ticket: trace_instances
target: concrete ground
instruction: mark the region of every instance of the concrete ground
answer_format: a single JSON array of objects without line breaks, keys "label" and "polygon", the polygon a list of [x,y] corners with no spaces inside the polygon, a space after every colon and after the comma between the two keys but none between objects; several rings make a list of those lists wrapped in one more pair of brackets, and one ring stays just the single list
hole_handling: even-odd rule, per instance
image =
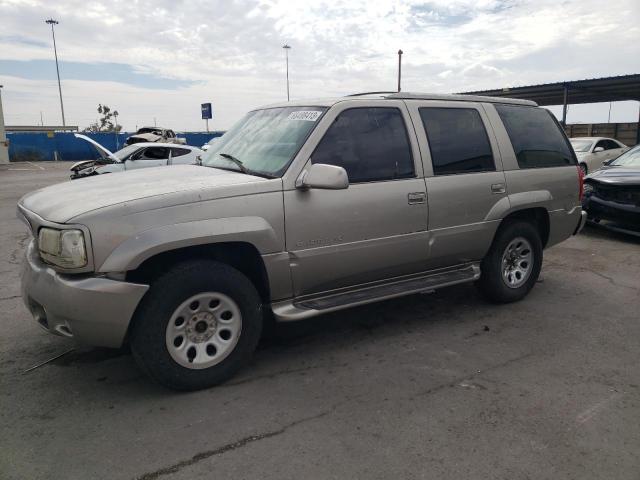
[{"label": "concrete ground", "polygon": [[153,479],[241,478],[254,479],[346,478],[507,479],[639,479],[640,471],[640,241],[591,229],[547,251],[540,282],[523,302],[504,306],[487,305],[471,286],[454,287],[429,295],[419,295],[337,313],[280,329],[274,339],[263,342],[251,366],[225,385],[196,393],[178,394],[158,387],[141,374],[128,352],[81,348],[25,374],[27,369],[70,349],[73,343],[39,330],[22,304],[19,289],[19,265],[28,236],[14,214],[16,201],[27,191],[67,179],[67,164],[13,165],[0,171],[0,477],[4,479],[109,479],[130,478]]}]

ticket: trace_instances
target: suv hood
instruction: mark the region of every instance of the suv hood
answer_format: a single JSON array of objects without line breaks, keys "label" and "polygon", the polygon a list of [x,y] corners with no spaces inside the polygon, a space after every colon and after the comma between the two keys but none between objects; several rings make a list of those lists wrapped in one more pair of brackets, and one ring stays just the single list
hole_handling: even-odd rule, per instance
[{"label": "suv hood", "polygon": [[601,169],[589,175],[585,179],[586,181],[591,180],[610,185],[640,185],[640,168],[606,166]]},{"label": "suv hood", "polygon": [[[147,199],[153,197],[166,200],[172,204],[180,204],[213,198],[218,198],[274,190],[282,186],[280,179],[276,182],[270,179],[207,167],[188,165],[175,165],[170,167],[162,167],[133,170],[117,175],[101,175],[85,178],[80,181],[69,181],[44,188],[25,195],[19,202],[19,207],[24,208],[51,222],[64,223],[80,215],[105,207]],[[146,208],[157,208],[165,206],[166,201],[146,202]]]}]

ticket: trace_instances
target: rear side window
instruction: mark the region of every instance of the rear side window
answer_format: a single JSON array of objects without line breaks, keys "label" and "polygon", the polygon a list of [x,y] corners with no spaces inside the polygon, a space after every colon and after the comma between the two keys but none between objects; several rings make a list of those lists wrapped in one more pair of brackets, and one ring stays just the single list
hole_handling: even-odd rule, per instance
[{"label": "rear side window", "polygon": [[514,149],[519,167],[523,168],[538,168],[567,166],[576,164],[568,142],[562,133],[558,124],[547,110],[541,108],[507,105],[496,105],[495,107],[506,129]]},{"label": "rear side window", "polygon": [[419,110],[429,143],[434,173],[436,175],[443,175],[490,171],[495,171],[495,165],[491,148],[485,127],[478,111],[474,109],[458,108],[420,108]]},{"label": "rear side window", "polygon": [[346,110],[339,114],[322,139],[311,157],[312,164],[328,164],[342,167],[346,170],[350,183],[381,181],[414,177],[414,166],[406,128],[401,112],[397,108],[381,107],[371,108],[355,108]]},{"label": "rear side window", "polygon": [[176,157],[186,155],[192,152],[188,149],[180,148],[171,148],[172,157]]},{"label": "rear side window", "polygon": [[164,147],[148,147],[144,152],[141,159],[155,159],[159,160],[168,158],[168,148]]}]

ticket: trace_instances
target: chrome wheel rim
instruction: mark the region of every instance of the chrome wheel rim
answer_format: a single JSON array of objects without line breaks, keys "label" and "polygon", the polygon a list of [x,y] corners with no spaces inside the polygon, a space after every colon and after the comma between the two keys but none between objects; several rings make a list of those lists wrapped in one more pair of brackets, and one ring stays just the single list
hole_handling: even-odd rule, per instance
[{"label": "chrome wheel rim", "polygon": [[226,295],[218,292],[204,292],[193,296],[181,303],[171,316],[166,329],[166,347],[173,360],[182,366],[191,369],[202,369],[210,367],[219,363],[227,357],[234,349],[240,336],[242,324],[242,316],[239,308],[235,301]]},{"label": "chrome wheel rim", "polygon": [[502,256],[501,271],[502,269],[502,278],[505,284],[510,288],[518,288],[524,284],[530,276],[532,270],[533,258],[533,253],[530,242],[522,237],[517,237],[508,244]]}]

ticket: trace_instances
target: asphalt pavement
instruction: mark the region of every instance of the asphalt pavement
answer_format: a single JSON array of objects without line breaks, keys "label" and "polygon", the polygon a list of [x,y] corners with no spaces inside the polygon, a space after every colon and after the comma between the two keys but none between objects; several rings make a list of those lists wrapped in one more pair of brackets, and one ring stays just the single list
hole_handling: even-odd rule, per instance
[{"label": "asphalt pavement", "polygon": [[366,306],[278,328],[272,337],[262,341],[251,366],[223,386],[193,393],[174,393],[156,385],[141,374],[128,351],[75,347],[72,341],[43,332],[32,319],[20,299],[19,270],[29,233],[15,215],[16,202],[27,191],[68,179],[68,164],[41,163],[0,166],[0,478],[7,479],[321,479],[639,479],[640,471],[640,240],[590,228],[546,252],[540,280],[529,296],[519,303],[497,306],[485,302],[470,284]]}]

